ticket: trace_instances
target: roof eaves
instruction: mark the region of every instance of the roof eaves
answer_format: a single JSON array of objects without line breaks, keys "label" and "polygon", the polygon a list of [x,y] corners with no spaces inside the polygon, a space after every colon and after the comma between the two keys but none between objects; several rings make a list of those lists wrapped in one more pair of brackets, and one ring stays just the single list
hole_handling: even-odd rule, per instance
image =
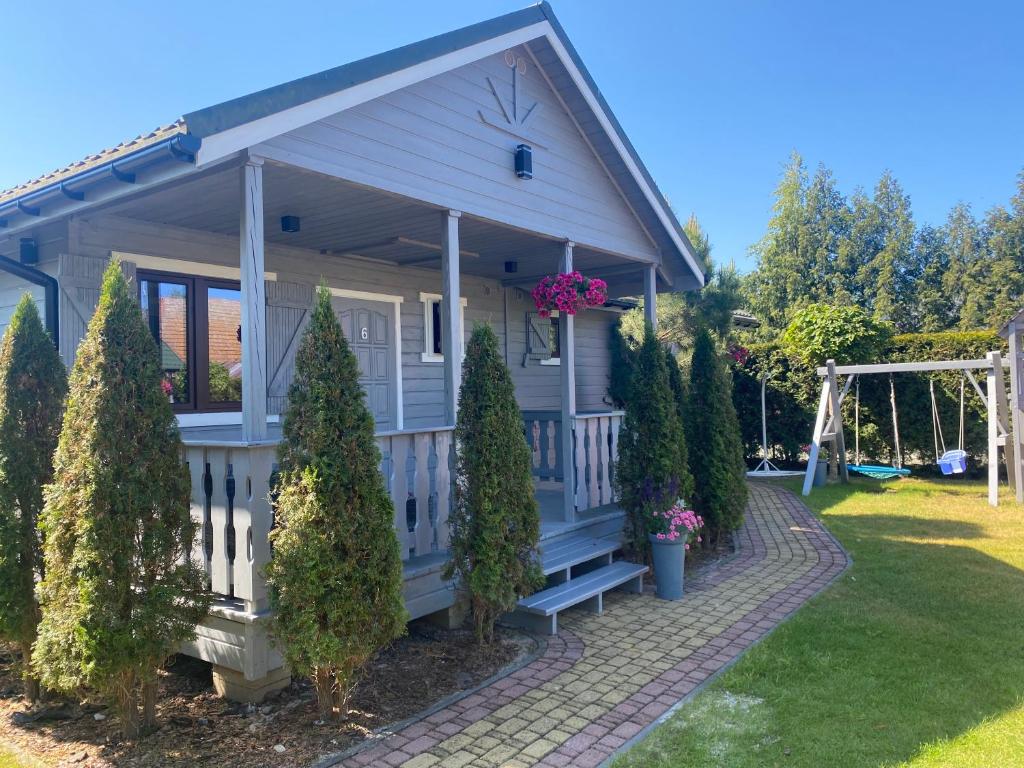
[{"label": "roof eaves", "polygon": [[201,138],[215,134],[354,86],[370,81],[547,19],[542,6],[536,5],[530,7],[346,64],[186,114],[184,118],[190,133]]}]

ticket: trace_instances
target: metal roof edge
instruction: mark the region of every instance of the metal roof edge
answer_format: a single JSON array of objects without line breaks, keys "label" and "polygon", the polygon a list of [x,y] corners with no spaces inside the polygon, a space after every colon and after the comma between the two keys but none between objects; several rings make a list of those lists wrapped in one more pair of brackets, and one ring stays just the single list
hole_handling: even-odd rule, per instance
[{"label": "metal roof edge", "polygon": [[529,7],[326,70],[189,113],[182,116],[191,134],[206,137],[392,73],[547,19],[541,5]]}]

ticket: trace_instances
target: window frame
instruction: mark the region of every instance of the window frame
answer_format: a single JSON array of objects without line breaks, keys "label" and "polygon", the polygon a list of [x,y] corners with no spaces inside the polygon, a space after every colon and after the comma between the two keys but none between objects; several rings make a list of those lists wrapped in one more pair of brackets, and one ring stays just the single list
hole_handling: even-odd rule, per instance
[{"label": "window frame", "polygon": [[558,311],[556,310],[551,312],[549,320],[552,326],[555,330],[555,339],[557,346],[550,349],[549,357],[540,360],[539,364],[543,366],[559,366],[561,363],[561,328]]},{"label": "window frame", "polygon": [[187,363],[189,374],[189,403],[172,403],[173,410],[178,414],[241,412],[242,401],[209,402],[209,333],[208,294],[209,288],[241,291],[240,281],[224,278],[195,275],[139,268],[136,273],[137,292],[141,307],[142,284],[145,280],[186,285]]},{"label": "window frame", "polygon": [[[439,353],[433,350],[433,340],[435,328],[433,314],[433,307],[436,303],[439,307],[439,317],[443,317],[443,310],[440,305],[443,301],[443,296],[440,294],[421,292],[418,297],[424,308],[423,343],[423,349],[421,353],[421,363],[443,363],[445,358],[443,352]],[[468,302],[467,297],[460,297],[460,305],[463,331],[462,350],[464,356],[466,347],[465,332],[465,312]],[[443,327],[440,337],[443,350]]]}]

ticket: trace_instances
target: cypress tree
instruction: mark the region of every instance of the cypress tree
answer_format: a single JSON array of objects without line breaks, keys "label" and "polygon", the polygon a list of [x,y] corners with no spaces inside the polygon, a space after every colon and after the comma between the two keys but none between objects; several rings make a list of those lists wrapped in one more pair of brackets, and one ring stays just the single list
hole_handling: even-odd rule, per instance
[{"label": "cypress tree", "polygon": [[636,359],[631,391],[643,395],[631,397],[627,403],[620,440],[616,479],[623,509],[627,512],[627,544],[637,558],[645,559],[648,552],[647,521],[653,512],[666,510],[680,497],[689,500],[693,485],[687,464],[686,439],[679,413],[679,401],[673,393],[665,351],[649,322],[645,326],[644,337]]},{"label": "cypress tree", "polygon": [[374,423],[359,382],[358,364],[332,308],[329,290],[320,286],[309,325],[300,342],[283,425],[284,440],[279,450],[281,472],[276,507],[276,526],[270,535],[274,554],[266,572],[272,606],[274,633],[293,672],[313,678],[321,714],[326,719],[342,713],[358,672],[369,657],[404,632],[406,617],[402,593],[402,566],[394,522],[393,505],[379,469],[381,457],[374,439]]},{"label": "cypress tree", "polygon": [[510,374],[499,352],[497,338],[489,325],[476,326],[466,350],[455,437],[457,448],[457,480],[454,509],[451,518],[451,558],[446,568],[447,579],[458,575],[470,594],[478,642],[493,642],[495,620],[502,614],[513,610],[518,600],[544,584],[537,552],[540,531],[539,514],[532,481],[529,448],[523,436],[522,417],[516,400]]},{"label": "cypress tree", "polygon": [[43,487],[53,479],[53,455],[57,442],[67,384],[66,370],[49,336],[42,326],[35,303],[29,294],[25,294],[15,309],[0,345],[0,638],[20,646],[22,656],[26,699],[36,700],[40,692],[37,678],[30,673],[29,662],[39,620],[39,609],[34,595],[35,581],[42,576],[41,539],[36,525],[43,505]]},{"label": "cypress tree", "polygon": [[68,400],[54,462],[54,482],[46,488],[40,526],[45,535],[44,554],[45,576],[39,586],[42,617],[32,663],[46,686],[67,692],[82,686],[96,687],[112,698],[128,737],[139,734],[139,689],[143,700],[143,724],[148,728],[155,724],[157,670],[180,642],[194,637],[195,625],[205,616],[209,602],[203,571],[190,559],[196,528],[190,516],[190,477],[181,457],[182,446],[175,416],[161,386],[160,356],[141,311],[116,262],[111,263],[104,275],[99,303],[77,355],[71,375]]},{"label": "cypress tree", "polygon": [[690,469],[695,481],[693,507],[705,520],[711,545],[717,544],[725,533],[735,530],[742,524],[747,495],[742,439],[732,396],[731,376],[708,331],[700,328],[696,335],[690,375],[689,396],[687,406],[687,432],[694,445],[700,447],[689,456]]}]

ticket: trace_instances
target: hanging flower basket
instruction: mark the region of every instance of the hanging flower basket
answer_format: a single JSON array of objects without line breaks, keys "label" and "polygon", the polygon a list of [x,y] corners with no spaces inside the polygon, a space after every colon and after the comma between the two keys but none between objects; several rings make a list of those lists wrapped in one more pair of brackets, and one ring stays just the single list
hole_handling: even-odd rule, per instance
[{"label": "hanging flower basket", "polygon": [[574,315],[583,309],[602,306],[607,300],[607,283],[599,278],[587,278],[577,271],[542,278],[532,292],[535,305],[541,317],[549,317],[553,311],[563,312],[569,315]]}]

